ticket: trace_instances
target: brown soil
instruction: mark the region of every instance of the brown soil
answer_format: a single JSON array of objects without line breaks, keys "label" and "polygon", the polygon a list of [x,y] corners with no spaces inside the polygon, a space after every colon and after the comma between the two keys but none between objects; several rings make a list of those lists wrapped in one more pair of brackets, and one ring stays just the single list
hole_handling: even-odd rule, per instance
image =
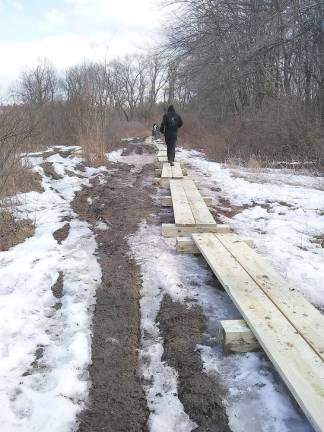
[{"label": "brown soil", "polygon": [[49,177],[54,180],[58,180],[62,179],[62,176],[57,173],[54,168],[53,163],[49,162],[44,162],[44,163],[40,165],[43,169],[46,176]]},{"label": "brown soil", "polygon": [[[138,374],[138,350],[140,346],[140,328],[139,295],[141,280],[139,269],[128,254],[127,236],[136,231],[138,223],[144,218],[149,219],[154,209],[154,204],[150,196],[153,191],[151,186],[143,185],[143,179],[149,175],[153,177],[154,166],[146,166],[140,176],[135,177],[130,172],[132,166],[118,165],[119,169],[109,180],[109,184],[101,185],[93,180],[93,188],[84,188],[77,196],[73,205],[74,210],[86,220],[94,225],[97,220],[107,220],[111,228],[106,231],[97,231],[98,255],[102,270],[102,283],[97,292],[97,299],[93,322],[92,363],[90,374],[92,383],[89,406],[80,417],[79,432],[112,431],[135,432],[146,431],[148,412],[145,397]],[[93,203],[90,207],[86,199],[91,196]]]},{"label": "brown soil", "polygon": [[314,237],[311,241],[314,243],[318,244],[321,248],[324,248],[324,234],[320,235],[318,235]]},{"label": "brown soil", "polygon": [[12,247],[23,242],[34,234],[35,227],[33,223],[30,219],[16,220],[13,215],[10,211],[4,210],[6,211],[0,211],[0,251],[6,251]]},{"label": "brown soil", "polygon": [[196,349],[197,344],[203,343],[203,333],[207,330],[206,319],[200,307],[196,305],[189,308],[182,304],[173,302],[169,296],[165,296],[162,302],[160,310],[157,319],[164,342],[164,353],[161,359],[166,362],[178,372],[178,395],[180,400],[184,406],[185,412],[189,415],[191,419],[197,423],[198,427],[195,431],[201,431],[226,432],[230,431],[222,403],[221,395],[222,391],[219,386],[209,377],[203,371],[203,364],[199,353]]},{"label": "brown soil", "polygon": [[59,275],[56,282],[55,283],[52,287],[51,289],[53,294],[55,298],[59,299],[63,297],[63,286],[64,276],[63,272],[59,272]]},{"label": "brown soil", "polygon": [[68,237],[70,229],[70,225],[69,223],[65,223],[63,227],[57,230],[53,233],[53,236],[58,243],[59,244],[60,244]]}]

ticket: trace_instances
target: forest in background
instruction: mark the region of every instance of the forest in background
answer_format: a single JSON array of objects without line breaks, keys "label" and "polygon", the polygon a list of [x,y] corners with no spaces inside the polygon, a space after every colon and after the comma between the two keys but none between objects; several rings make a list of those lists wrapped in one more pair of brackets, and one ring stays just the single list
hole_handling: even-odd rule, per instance
[{"label": "forest in background", "polygon": [[12,104],[2,105],[0,115],[0,193],[8,195],[16,184],[14,171],[20,172],[19,154],[31,148],[38,149],[51,144],[81,145],[88,160],[94,164],[103,163],[104,155],[125,135],[148,135],[153,121],[159,121],[168,104],[173,103],[184,117],[185,126],[179,137],[180,144],[205,151],[209,157],[222,161],[229,158],[240,158],[243,162],[253,158],[267,164],[272,161],[301,161],[322,168],[324,156],[324,1],[296,0],[169,0],[174,12],[164,28],[165,41],[152,52],[118,59],[109,62],[85,63],[72,67],[60,75],[48,61],[42,60],[36,68],[24,71],[11,90]]}]

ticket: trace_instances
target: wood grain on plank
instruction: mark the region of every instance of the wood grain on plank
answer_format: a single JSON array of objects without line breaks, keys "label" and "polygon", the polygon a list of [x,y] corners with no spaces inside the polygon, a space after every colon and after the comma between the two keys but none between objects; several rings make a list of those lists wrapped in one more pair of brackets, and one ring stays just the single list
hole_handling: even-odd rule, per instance
[{"label": "wood grain on plank", "polygon": [[182,180],[175,180],[171,179],[170,182],[170,186],[174,212],[175,224],[178,226],[195,226],[196,222],[189,204],[187,198],[186,194],[183,188],[183,184]]}]

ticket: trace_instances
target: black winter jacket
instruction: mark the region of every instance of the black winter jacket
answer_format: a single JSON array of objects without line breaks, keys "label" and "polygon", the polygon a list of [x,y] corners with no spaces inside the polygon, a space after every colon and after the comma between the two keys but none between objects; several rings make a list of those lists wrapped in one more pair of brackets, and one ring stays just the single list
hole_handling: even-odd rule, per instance
[{"label": "black winter jacket", "polygon": [[[163,117],[163,119],[160,128],[160,132],[164,134],[166,138],[166,139],[171,138],[176,138],[178,129],[182,127],[183,123],[181,116],[174,111],[168,111]],[[172,117],[176,117],[176,126],[174,127],[170,127],[170,123],[169,118]]]}]

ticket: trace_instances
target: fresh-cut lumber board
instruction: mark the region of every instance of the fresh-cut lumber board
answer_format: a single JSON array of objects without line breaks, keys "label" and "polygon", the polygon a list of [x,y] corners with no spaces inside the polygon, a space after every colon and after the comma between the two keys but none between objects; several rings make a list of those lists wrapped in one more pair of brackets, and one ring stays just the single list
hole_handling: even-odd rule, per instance
[{"label": "fresh-cut lumber board", "polygon": [[167,157],[167,151],[162,150],[164,151],[159,150],[157,154],[158,157]]},{"label": "fresh-cut lumber board", "polygon": [[315,352],[301,335],[297,332],[295,328],[270,299],[214,234],[202,233],[204,234],[193,234],[193,239],[213,271],[253,332],[257,339],[315,429],[319,432],[324,430],[324,364],[320,356]]},{"label": "fresh-cut lumber board", "polygon": [[[200,252],[196,245],[194,241],[191,237],[178,237],[177,240],[176,244],[176,248],[177,252],[182,253],[187,253],[200,254]],[[239,237],[238,236],[238,241],[243,242],[246,244],[250,247],[251,247],[252,240],[247,238]]]},{"label": "fresh-cut lumber board", "polygon": [[164,162],[162,163],[168,162],[168,160],[166,156],[158,156],[157,158],[158,162]]},{"label": "fresh-cut lumber board", "polygon": [[210,226],[208,228],[196,226],[187,226],[181,227],[174,224],[168,224],[164,223],[162,226],[162,236],[171,238],[181,236],[188,236],[194,233],[203,233],[207,232],[222,233],[226,233],[230,232],[230,226],[223,224],[218,224]]},{"label": "fresh-cut lumber board", "polygon": [[250,276],[292,324],[295,328],[324,361],[324,316],[297,291],[288,285],[281,275],[274,270],[264,259],[253,250],[239,240],[240,238],[236,234],[218,235],[218,238],[224,246],[240,264]]},{"label": "fresh-cut lumber board", "polygon": [[182,181],[180,180],[170,180],[170,185],[173,207],[175,222],[176,226],[195,226],[196,222],[191,210],[190,206],[188,202],[186,194],[183,188]]},{"label": "fresh-cut lumber board", "polygon": [[194,217],[197,225],[203,226],[214,225],[216,224],[214,219],[196,186],[194,182],[191,180],[184,179],[182,182],[184,190],[186,195]]},{"label": "fresh-cut lumber board", "polygon": [[162,173],[161,177],[170,179],[173,178],[177,179],[183,178],[182,170],[179,162],[175,162],[173,167],[168,162],[163,164]]},{"label": "fresh-cut lumber board", "polygon": [[183,178],[183,175],[181,167],[179,162],[175,162],[174,164],[175,165],[171,167],[172,173],[172,178],[177,179],[177,178],[179,179]]},{"label": "fresh-cut lumber board", "polygon": [[161,177],[161,178],[165,178],[169,179],[172,178],[172,169],[171,165],[167,162],[163,164],[162,172]]},{"label": "fresh-cut lumber board", "polygon": [[[161,203],[163,207],[172,207],[172,198],[169,194],[168,196],[162,196],[161,199]],[[208,207],[209,206],[212,204],[212,199],[213,198],[204,196],[202,197]],[[157,175],[157,170],[156,173]]]},{"label": "fresh-cut lumber board", "polygon": [[223,337],[223,348],[225,353],[236,352],[251,352],[260,350],[260,346],[252,331],[249,328],[247,324],[244,320],[221,320],[220,323],[222,329]]},{"label": "fresh-cut lumber board", "polygon": [[167,148],[166,145],[161,143],[155,143],[155,147],[159,150],[165,150],[166,152]]},{"label": "fresh-cut lumber board", "polygon": [[176,251],[179,253],[185,253],[200,254],[200,251],[196,245],[191,238],[192,237],[177,237],[176,242]]}]

